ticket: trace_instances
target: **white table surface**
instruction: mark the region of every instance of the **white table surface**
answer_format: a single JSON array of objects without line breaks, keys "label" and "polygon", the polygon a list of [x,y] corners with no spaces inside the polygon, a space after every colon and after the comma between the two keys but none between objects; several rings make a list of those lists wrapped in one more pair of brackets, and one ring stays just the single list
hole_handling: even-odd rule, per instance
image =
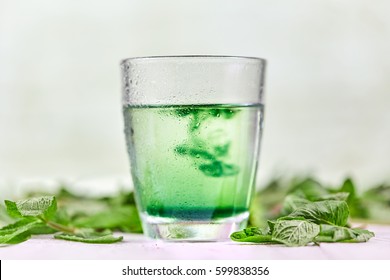
[{"label": "white table surface", "polygon": [[341,243],[323,243],[319,246],[294,247],[290,248],[279,245],[269,245],[247,244],[228,242],[214,243],[210,242],[192,243],[183,242],[177,243],[152,240],[138,234],[121,234],[125,237],[123,242],[112,244],[87,244],[53,239],[51,235],[36,236],[26,242],[12,246],[0,247],[0,259],[6,260],[19,259],[64,259],[68,260],[93,259],[121,260],[130,259],[233,259],[258,259],[277,260],[300,259],[347,259],[351,260],[362,259],[381,259],[390,260],[390,226],[376,225],[371,225],[367,227],[377,235],[366,243],[345,244]]}]

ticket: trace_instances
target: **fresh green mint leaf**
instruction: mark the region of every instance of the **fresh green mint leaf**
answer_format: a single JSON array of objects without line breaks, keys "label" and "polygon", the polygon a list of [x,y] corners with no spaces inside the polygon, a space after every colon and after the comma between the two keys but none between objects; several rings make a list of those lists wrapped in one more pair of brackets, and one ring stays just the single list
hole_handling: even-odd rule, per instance
[{"label": "fresh green mint leaf", "polygon": [[40,220],[27,218],[18,221],[15,223],[9,225],[0,229],[0,244],[13,244],[20,243],[29,239],[30,235],[31,235],[30,231],[35,228],[35,227],[40,226],[43,224]]},{"label": "fresh green mint leaf", "polygon": [[123,236],[115,237],[112,235],[111,231],[107,230],[102,232],[96,232],[95,230],[91,229],[82,229],[73,234],[66,233],[62,233],[56,234],[53,236],[57,239],[61,239],[71,241],[89,243],[106,244],[118,242],[123,240]]},{"label": "fresh green mint leaf", "polygon": [[233,241],[242,242],[264,243],[266,243],[272,242],[272,237],[266,232],[257,227],[250,227],[252,228],[247,228],[241,231],[238,231],[231,234],[230,237]]},{"label": "fresh green mint leaf", "polygon": [[304,220],[279,220],[274,224],[274,229],[272,233],[272,240],[282,243],[288,246],[304,246],[313,241],[315,237],[319,234],[320,230],[320,226],[314,223]]},{"label": "fresh green mint leaf", "polygon": [[21,243],[26,241],[30,239],[31,237],[31,233],[28,231],[27,231],[17,234],[15,234],[11,237],[13,238],[8,239],[8,241],[3,243],[1,242],[0,241],[0,246],[4,244],[5,245],[12,245]]},{"label": "fresh green mint leaf", "polygon": [[345,227],[337,226],[325,225],[321,225],[319,235],[315,239],[316,242],[364,242],[368,241],[372,237],[374,237],[374,233],[370,231],[363,229],[353,229]]},{"label": "fresh green mint leaf", "polygon": [[5,201],[9,215],[13,217],[36,217],[41,216],[47,219],[52,218],[55,214],[57,207],[56,201],[54,196],[44,196],[40,197],[36,197],[18,201],[16,202],[9,201]]},{"label": "fresh green mint leaf", "polygon": [[297,209],[287,216],[281,219],[294,219],[300,217],[312,222],[319,224],[328,224],[333,225],[344,226],[347,224],[349,213],[349,211],[347,203],[343,201],[331,200],[323,201],[308,203]]},{"label": "fresh green mint leaf", "polygon": [[5,203],[7,212],[10,217],[18,219],[19,218],[23,218],[23,216],[19,211],[17,206],[15,202],[7,200],[5,200],[4,203]]}]

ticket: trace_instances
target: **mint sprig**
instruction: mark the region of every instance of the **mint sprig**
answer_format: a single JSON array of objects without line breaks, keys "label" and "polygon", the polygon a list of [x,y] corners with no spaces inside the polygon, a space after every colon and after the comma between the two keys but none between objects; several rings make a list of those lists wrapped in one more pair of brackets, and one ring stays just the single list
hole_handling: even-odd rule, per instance
[{"label": "mint sprig", "polygon": [[100,232],[93,228],[79,228],[66,223],[60,223],[67,220],[61,217],[61,212],[57,211],[57,202],[55,196],[40,196],[14,202],[6,199],[5,204],[8,215],[18,220],[14,223],[6,226],[0,229],[0,244],[14,244],[23,242],[27,240],[34,234],[56,232],[55,238],[88,243],[111,243],[121,241],[124,237],[114,237],[109,229]]},{"label": "mint sprig", "polygon": [[292,212],[273,221],[268,221],[268,230],[263,230],[257,227],[252,227],[233,233],[230,238],[234,241],[271,244],[269,243],[280,243],[289,246],[304,246],[310,243],[331,242],[365,242],[375,235],[373,232],[363,229],[355,229],[349,228],[347,224],[350,211],[347,203],[342,200],[333,200],[336,198],[346,199],[345,194],[335,195],[330,196],[328,200],[317,201],[313,202],[297,196],[296,197],[290,196],[286,197],[289,206],[283,209],[290,209]]},{"label": "mint sprig", "polygon": [[320,232],[320,227],[316,224],[307,220],[301,219],[303,220],[298,219],[296,220],[279,220],[275,223],[273,232],[271,233],[272,241],[280,242],[288,246],[304,246],[311,242]]}]

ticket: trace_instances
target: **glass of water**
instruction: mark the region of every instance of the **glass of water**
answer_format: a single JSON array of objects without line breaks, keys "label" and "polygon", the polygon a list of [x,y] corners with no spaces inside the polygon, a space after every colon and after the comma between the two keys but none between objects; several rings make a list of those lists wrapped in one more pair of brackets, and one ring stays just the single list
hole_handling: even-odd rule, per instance
[{"label": "glass of water", "polygon": [[121,63],[123,84],[123,113],[125,125],[125,133],[137,206],[139,211],[144,232],[148,237],[176,241],[220,241],[228,239],[231,232],[246,226],[249,214],[249,208],[254,188],[258,159],[263,117],[263,91],[265,68],[266,63],[264,59],[249,57],[211,56],[170,56],[166,57],[144,57],[124,59]]}]

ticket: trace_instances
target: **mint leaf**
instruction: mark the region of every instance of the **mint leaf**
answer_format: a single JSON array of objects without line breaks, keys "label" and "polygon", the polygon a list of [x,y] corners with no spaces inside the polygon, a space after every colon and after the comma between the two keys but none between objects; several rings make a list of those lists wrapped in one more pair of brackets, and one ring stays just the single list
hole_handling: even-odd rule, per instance
[{"label": "mint leaf", "polygon": [[[124,237],[114,237],[109,230],[99,231],[89,228],[83,228],[81,229],[74,227],[66,210],[62,209],[57,212],[57,204],[54,196],[41,196],[15,202],[9,201],[5,201],[8,214],[20,219],[15,223],[7,226],[0,229],[0,244],[13,244],[22,242],[30,238],[32,234],[45,234],[59,232],[55,238],[88,243],[111,243],[121,241]],[[109,200],[105,201],[105,197],[100,200],[107,205],[111,202],[113,211],[100,213],[93,216],[88,220],[84,220],[83,223],[93,225],[99,227],[103,230],[109,227],[118,228],[127,226],[127,229],[134,230],[132,226],[136,227],[140,224],[137,212],[134,206],[117,206],[128,201],[132,196],[122,195],[120,200]],[[129,224],[128,218],[137,222],[133,224]]]},{"label": "mint leaf", "polygon": [[12,223],[15,222],[15,219],[9,216],[6,209],[4,205],[0,204],[0,228],[7,225]]},{"label": "mint leaf", "polygon": [[20,243],[29,239],[30,235],[31,235],[30,231],[34,228],[43,224],[42,222],[36,219],[30,219],[26,218],[28,219],[23,219],[0,229],[0,244],[13,244]]},{"label": "mint leaf", "polygon": [[[357,197],[356,189],[351,179],[346,179],[341,188],[331,188],[325,187],[316,181],[310,178],[304,180],[297,178],[287,181],[278,178],[270,183],[266,188],[258,192],[251,207],[250,225],[264,225],[264,220],[268,220],[269,232],[275,242],[281,242],[289,246],[301,246],[308,242],[366,242],[375,235],[370,230],[349,228],[347,224],[349,216],[364,218],[368,204],[371,212],[374,204],[370,204],[370,199],[382,203],[381,210],[386,210],[390,195],[390,186],[383,185],[364,193],[363,199]],[[235,241],[244,240],[247,236],[244,230],[233,235],[231,239]],[[388,212],[382,211],[384,217],[388,217]],[[312,229],[308,226],[307,222],[311,223]],[[279,218],[275,220],[269,220]]]},{"label": "mint leaf", "polygon": [[320,196],[315,198],[315,201],[334,200],[346,201],[348,199],[349,195],[349,193],[347,192],[338,192],[336,193],[328,194]]},{"label": "mint leaf", "polygon": [[231,234],[230,237],[233,241],[242,242],[264,243],[266,243],[272,242],[272,238],[271,235],[257,227],[250,227],[252,228],[247,228],[241,231],[238,231]]},{"label": "mint leaf", "polygon": [[274,224],[274,229],[272,233],[272,240],[282,243],[288,246],[304,246],[311,242],[313,242],[314,238],[318,235],[320,231],[320,227],[316,224],[305,220],[279,220]]},{"label": "mint leaf", "polygon": [[74,234],[66,233],[62,233],[56,234],[53,236],[57,239],[61,239],[71,241],[89,243],[107,244],[112,243],[118,242],[123,240],[123,236],[115,237],[114,237],[110,231],[97,232],[91,229],[82,229],[84,230],[79,230],[75,233]]},{"label": "mint leaf", "polygon": [[370,231],[363,229],[353,229],[345,227],[326,225],[321,225],[319,235],[315,239],[316,242],[364,242],[368,241],[372,237],[374,237],[374,233]]},{"label": "mint leaf", "polygon": [[315,201],[316,199],[317,198],[328,194],[328,192],[320,183],[315,180],[311,178],[308,178],[294,185],[290,191],[293,194],[301,197],[311,201]]},{"label": "mint leaf", "polygon": [[40,197],[30,198],[29,199],[17,201],[16,203],[11,201],[6,200],[5,203],[7,207],[7,210],[10,216],[15,217],[36,217],[41,216],[47,219],[52,218],[55,214],[57,207],[56,201],[54,196],[44,196]]},{"label": "mint leaf", "polygon": [[239,173],[239,167],[233,164],[227,164],[221,161],[216,160],[209,164],[203,164],[199,166],[199,170],[203,172],[206,176],[217,177],[231,176],[235,175]]},{"label": "mint leaf", "polygon": [[19,211],[17,206],[15,202],[7,200],[4,201],[4,202],[6,206],[6,210],[9,216],[13,218],[23,218],[23,216]]},{"label": "mint leaf", "polygon": [[343,201],[330,200],[326,201],[322,201],[310,203],[298,208],[290,214],[282,219],[293,219],[299,217],[307,219],[309,221],[314,222],[318,224],[328,224],[333,225],[344,226],[347,224],[349,213],[349,211],[347,203]]}]

